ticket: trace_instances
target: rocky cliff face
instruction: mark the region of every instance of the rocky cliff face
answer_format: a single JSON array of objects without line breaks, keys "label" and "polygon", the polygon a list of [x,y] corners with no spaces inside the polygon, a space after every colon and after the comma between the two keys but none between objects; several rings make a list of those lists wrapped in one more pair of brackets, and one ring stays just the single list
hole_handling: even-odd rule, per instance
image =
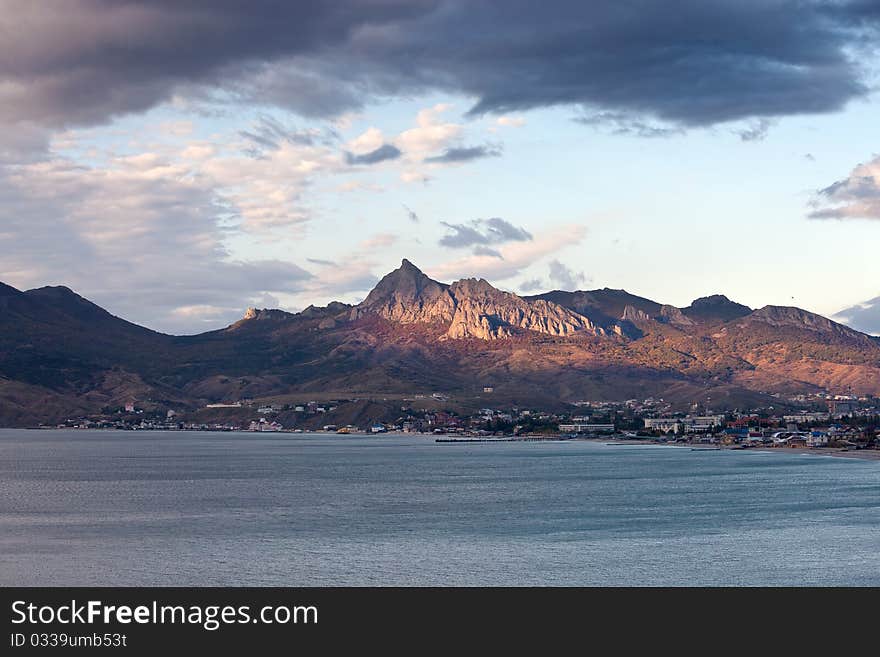
[{"label": "rocky cliff face", "polygon": [[678,308],[674,306],[664,304],[666,305],[661,306],[660,313],[657,319],[661,321],[681,327],[690,326],[694,323]]},{"label": "rocky cliff face", "polygon": [[518,331],[525,330],[556,336],[566,336],[578,331],[587,331],[597,335],[605,333],[587,318],[552,302],[541,300],[530,301],[511,293],[500,291],[483,279],[466,279],[447,285],[430,279],[408,260],[404,260],[400,268],[384,277],[363,302],[351,311],[351,318],[356,319],[367,313],[375,313],[389,320],[405,324],[418,322],[443,324],[446,328],[443,339],[474,338],[488,340],[509,337]]},{"label": "rocky cliff face", "polygon": [[566,336],[578,331],[588,331],[595,334],[602,333],[589,319],[551,302],[540,300],[530,302],[516,295],[498,290],[482,279],[465,279],[452,284],[448,290],[455,304],[455,312],[445,337],[452,339],[472,337],[483,339],[493,339],[510,336],[517,328],[555,336]]}]

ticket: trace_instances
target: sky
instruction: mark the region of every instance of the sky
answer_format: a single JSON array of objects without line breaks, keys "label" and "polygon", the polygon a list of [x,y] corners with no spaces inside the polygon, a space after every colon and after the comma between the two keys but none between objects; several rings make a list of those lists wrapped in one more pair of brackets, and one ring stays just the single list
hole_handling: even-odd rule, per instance
[{"label": "sky", "polygon": [[335,300],[356,303],[405,257],[439,281],[480,276],[516,294],[611,287],[679,306],[716,292],[750,306],[795,305],[880,335],[880,134],[878,80],[880,1],[609,1],[350,0],[283,3],[267,0],[69,0],[63,4],[5,0],[0,15],[0,280],[21,289],[64,284],[119,316],[163,332],[187,334],[228,326],[252,306],[297,310]]}]

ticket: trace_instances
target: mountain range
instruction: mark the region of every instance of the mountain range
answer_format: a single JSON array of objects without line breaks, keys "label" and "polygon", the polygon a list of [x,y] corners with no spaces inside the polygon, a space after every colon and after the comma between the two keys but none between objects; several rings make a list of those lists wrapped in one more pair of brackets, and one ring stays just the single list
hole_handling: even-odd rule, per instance
[{"label": "mountain range", "polygon": [[120,319],[63,286],[21,291],[0,283],[0,424],[7,426],[52,422],[133,402],[150,408],[195,409],[213,402],[252,398],[319,395],[402,395],[444,393],[452,399],[481,399],[484,387],[493,387],[492,402],[531,405],[554,405],[582,399],[603,400],[661,397],[675,404],[709,403],[716,408],[750,407],[775,403],[782,396],[827,390],[880,395],[880,340],[795,307],[768,306],[755,310],[719,295],[702,298],[681,309],[617,290],[555,291],[524,297],[494,288],[487,280],[470,278],[447,284],[432,280],[406,259],[399,268],[385,276],[359,305],[335,303],[294,313],[270,309],[248,309],[243,318],[229,327],[193,336],[168,336]]}]

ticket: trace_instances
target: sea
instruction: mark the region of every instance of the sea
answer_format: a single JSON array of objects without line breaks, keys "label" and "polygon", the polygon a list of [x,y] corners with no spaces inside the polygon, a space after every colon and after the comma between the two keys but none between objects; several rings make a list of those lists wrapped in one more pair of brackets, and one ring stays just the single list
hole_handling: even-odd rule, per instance
[{"label": "sea", "polygon": [[593,585],[614,586],[880,586],[880,462],[775,451],[745,450],[694,451],[686,447],[608,444],[601,441],[438,443],[430,436],[43,430],[0,430],[0,586],[269,586],[497,586]]}]

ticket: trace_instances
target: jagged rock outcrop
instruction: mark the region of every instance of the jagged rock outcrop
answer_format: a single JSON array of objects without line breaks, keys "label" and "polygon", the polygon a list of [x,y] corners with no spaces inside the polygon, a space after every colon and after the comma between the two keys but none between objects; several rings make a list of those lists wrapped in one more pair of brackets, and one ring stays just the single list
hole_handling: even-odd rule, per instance
[{"label": "jagged rock outcrop", "polygon": [[514,329],[522,329],[555,336],[566,336],[578,331],[602,332],[588,319],[553,303],[542,300],[528,301],[514,294],[498,290],[483,279],[464,279],[453,284],[447,289],[455,304],[455,312],[445,337],[452,339],[471,337],[483,339],[493,339],[510,336]]},{"label": "jagged rock outcrop", "polygon": [[251,321],[255,320],[259,321],[284,319],[292,317],[292,314],[278,309],[266,309],[248,308],[245,313],[241,321]]},{"label": "jagged rock outcrop", "polygon": [[443,339],[476,338],[486,340],[498,339],[511,336],[518,330],[528,330],[555,336],[566,336],[578,331],[588,331],[598,335],[605,332],[587,318],[552,302],[541,300],[530,301],[511,293],[499,290],[483,279],[465,279],[448,285],[432,280],[407,260],[403,260],[401,267],[384,277],[361,304],[352,310],[350,317],[355,320],[367,313],[374,313],[392,321],[402,323],[436,323],[447,325]]},{"label": "jagged rock outcrop", "polygon": [[621,320],[625,320],[630,322],[641,321],[647,321],[652,319],[650,315],[643,310],[634,307],[630,305],[626,305],[620,318]]},{"label": "jagged rock outcrop", "polygon": [[667,323],[677,326],[690,326],[694,324],[679,308],[671,305],[664,304],[661,307],[658,319]]}]

